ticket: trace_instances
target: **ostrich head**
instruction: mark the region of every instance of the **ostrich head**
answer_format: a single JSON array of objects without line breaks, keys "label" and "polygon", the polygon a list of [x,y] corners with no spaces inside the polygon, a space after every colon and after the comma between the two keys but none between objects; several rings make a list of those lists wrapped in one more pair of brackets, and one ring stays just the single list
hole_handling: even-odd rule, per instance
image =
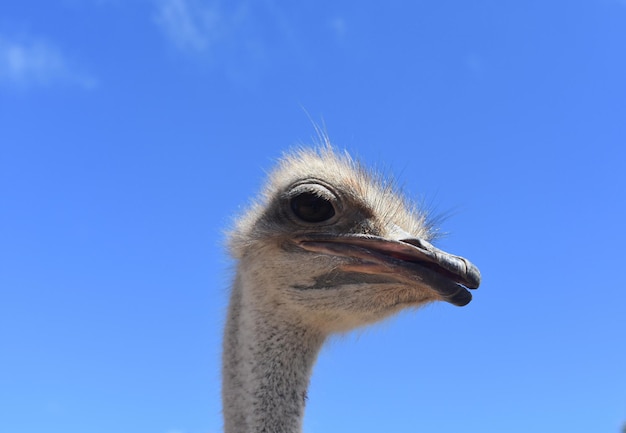
[{"label": "ostrich head", "polygon": [[440,300],[463,306],[471,301],[470,290],[479,286],[480,272],[466,259],[443,252],[430,244],[434,231],[425,214],[398,194],[393,184],[367,171],[346,154],[338,155],[328,148],[315,151],[300,150],[284,158],[270,177],[262,197],[240,221],[231,237],[231,250],[242,266],[247,266],[260,296],[281,312],[291,314],[311,326],[318,326],[326,332],[341,331],[379,320],[403,308]]},{"label": "ostrich head", "polygon": [[466,259],[443,252],[430,244],[434,231],[424,213],[401,197],[392,184],[365,170],[346,154],[340,155],[327,146],[319,150],[301,150],[284,157],[269,179],[262,196],[239,220],[230,236],[230,251],[237,260],[237,273],[232,291],[224,341],[223,390],[225,429],[227,433],[258,432],[299,432],[311,368],[326,336],[380,320],[402,309],[440,300],[463,306],[471,301],[469,289],[478,288],[480,272]]}]

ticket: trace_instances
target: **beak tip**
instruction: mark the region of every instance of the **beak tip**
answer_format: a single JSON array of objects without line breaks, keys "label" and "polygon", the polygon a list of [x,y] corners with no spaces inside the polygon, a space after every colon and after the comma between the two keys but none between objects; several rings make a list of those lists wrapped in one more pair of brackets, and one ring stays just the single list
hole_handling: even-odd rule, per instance
[{"label": "beak tip", "polygon": [[478,288],[480,286],[481,280],[481,274],[479,270],[476,266],[472,265],[470,272],[468,272],[469,281],[471,285],[469,288],[474,289]]}]

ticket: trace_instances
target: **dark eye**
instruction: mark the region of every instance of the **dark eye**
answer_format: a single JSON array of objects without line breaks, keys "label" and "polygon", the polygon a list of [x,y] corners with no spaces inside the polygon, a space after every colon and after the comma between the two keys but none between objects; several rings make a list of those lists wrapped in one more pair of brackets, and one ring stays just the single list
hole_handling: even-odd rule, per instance
[{"label": "dark eye", "polygon": [[297,217],[306,222],[315,223],[321,222],[331,219],[335,214],[335,209],[329,200],[312,193],[305,192],[293,197],[290,204],[292,210]]}]

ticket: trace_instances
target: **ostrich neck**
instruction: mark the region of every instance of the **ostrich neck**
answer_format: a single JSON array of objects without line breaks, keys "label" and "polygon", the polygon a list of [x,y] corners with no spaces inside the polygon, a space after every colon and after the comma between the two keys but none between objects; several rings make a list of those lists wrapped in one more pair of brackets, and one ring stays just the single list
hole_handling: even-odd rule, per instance
[{"label": "ostrich neck", "polygon": [[255,299],[254,293],[263,293],[249,286],[254,283],[238,275],[232,291],[224,339],[222,395],[225,433],[296,433],[301,431],[307,389],[313,365],[324,339],[323,334],[305,328],[298,320],[281,313],[279,307],[261,299]]}]

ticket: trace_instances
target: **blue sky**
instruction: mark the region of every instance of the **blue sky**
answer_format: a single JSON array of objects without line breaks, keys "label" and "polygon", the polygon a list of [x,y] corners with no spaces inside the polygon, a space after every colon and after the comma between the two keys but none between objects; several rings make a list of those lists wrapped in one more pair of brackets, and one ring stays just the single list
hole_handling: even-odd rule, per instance
[{"label": "blue sky", "polygon": [[383,324],[333,339],[322,351],[312,379],[304,432],[459,432],[619,432],[626,419],[626,285],[624,281],[626,201],[626,2],[617,0],[529,1],[306,2],[178,0],[99,0],[23,1],[0,5],[0,431],[67,433],[212,433],[221,432],[219,389],[221,332],[233,265],[223,252],[224,230],[261,186],[264,175],[283,151],[316,136],[311,121],[324,122],[332,141],[374,167],[395,175],[408,194],[447,216],[440,229],[448,234],[437,246],[470,258],[482,271],[484,282],[467,308],[439,304],[403,314]]}]

